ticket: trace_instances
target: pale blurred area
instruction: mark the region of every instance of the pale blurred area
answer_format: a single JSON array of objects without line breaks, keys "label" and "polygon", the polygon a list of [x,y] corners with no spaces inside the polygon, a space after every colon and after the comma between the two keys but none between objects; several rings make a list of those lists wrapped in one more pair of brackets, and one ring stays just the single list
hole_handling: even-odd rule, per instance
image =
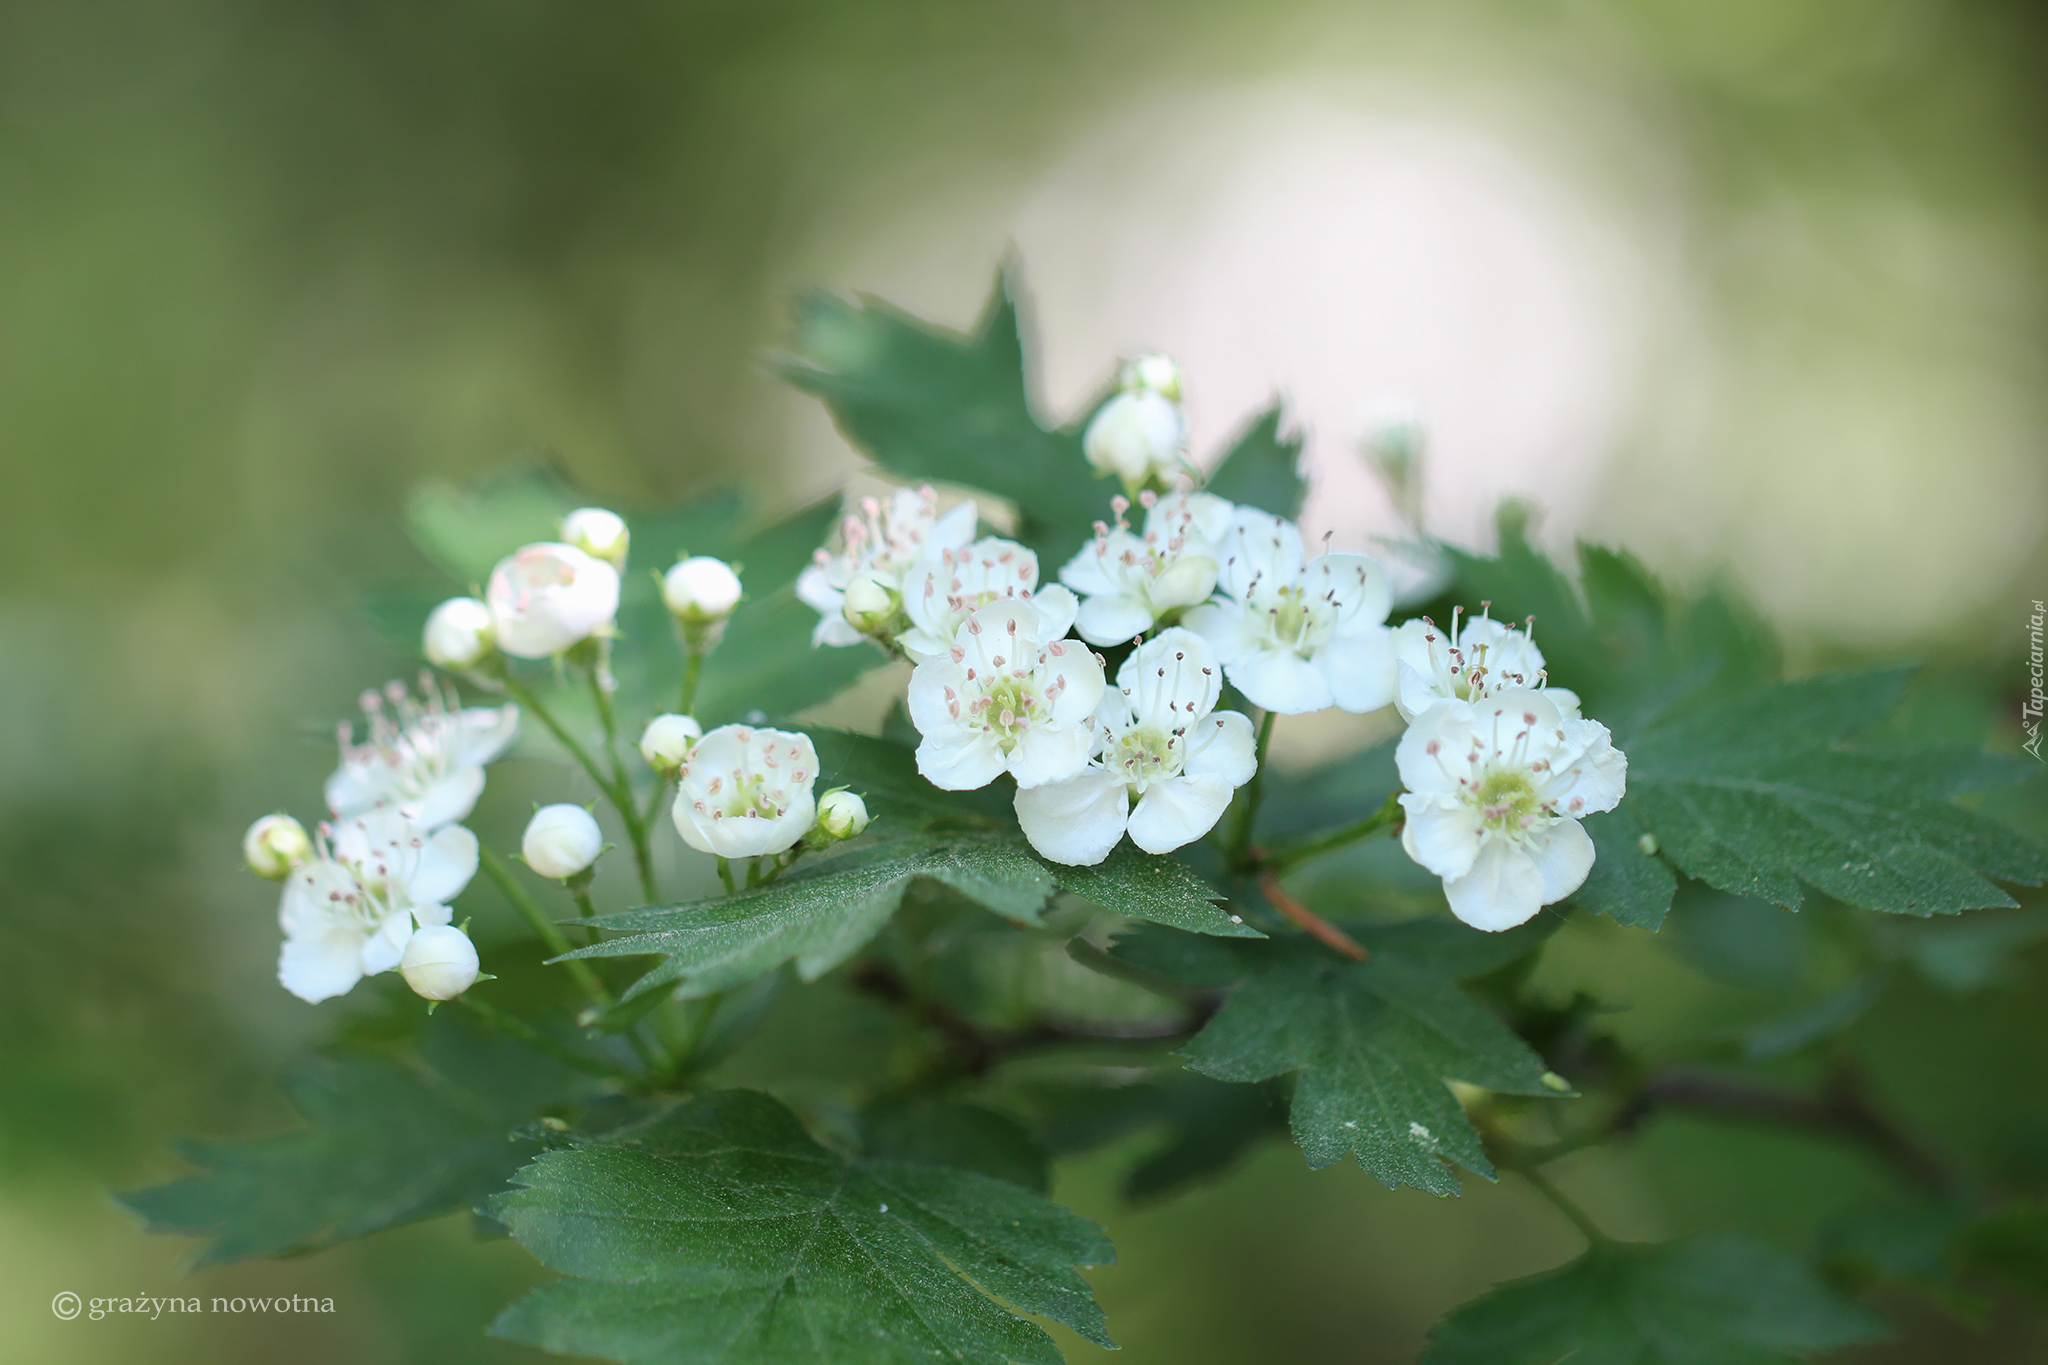
[{"label": "pale blurred area", "polygon": [[[548,5],[0,0],[0,861],[0,1358],[27,1360],[530,1360],[476,1333],[531,1269],[503,1243],[478,1254],[449,1222],[304,1261],[179,1276],[183,1245],[141,1238],[104,1192],[175,1171],[165,1134],[272,1132],[290,1120],[265,1078],[330,1020],[275,987],[272,893],[238,870],[234,841],[252,815],[284,806],[310,818],[338,719],[363,686],[412,670],[357,610],[365,588],[420,569],[398,523],[407,490],[547,452],[602,499],[643,505],[737,482],[771,511],[832,491],[859,465],[818,408],[768,373],[799,288],[865,289],[951,326],[969,326],[1006,258],[1026,287],[1044,416],[1072,420],[1125,352],[1167,349],[1185,366],[1196,452],[1207,460],[1276,392],[1308,436],[1312,529],[1354,547],[1399,527],[1355,451],[1362,421],[1393,400],[1428,416],[1428,529],[1479,546],[1502,495],[1532,499],[1550,546],[1582,535],[1627,546],[1681,583],[1730,578],[1784,631],[1799,665],[1918,653],[1987,669],[2021,648],[2022,608],[2048,584],[2043,295],[2048,275],[2048,98],[2037,7],[1927,0],[1560,0],[1556,3],[860,3]],[[1404,1362],[1443,1307],[1570,1250],[1519,1189],[1486,1187],[1454,1212],[1270,1147],[1245,1176],[1171,1212],[1123,1215],[1094,1167],[1075,1188],[1126,1251],[1103,1292],[1130,1360],[1254,1359],[1284,1320],[1304,1361]],[[340,1323],[57,1324],[46,1308],[54,1291],[319,1292],[344,1299]],[[1685,1231],[1741,1199],[1738,1179],[1673,1186],[1620,1161],[1585,1177],[1618,1226]],[[1792,1246],[1812,1235],[1805,1188],[1751,1197],[1742,1218]]]}]

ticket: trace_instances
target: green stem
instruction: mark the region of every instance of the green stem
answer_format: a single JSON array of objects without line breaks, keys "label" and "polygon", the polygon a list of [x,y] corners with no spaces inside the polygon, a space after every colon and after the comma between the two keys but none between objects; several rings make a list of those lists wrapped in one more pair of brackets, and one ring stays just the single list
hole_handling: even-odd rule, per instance
[{"label": "green stem", "polygon": [[1566,1195],[1552,1180],[1535,1168],[1514,1168],[1518,1174],[1558,1209],[1586,1238],[1591,1246],[1596,1248],[1612,1244],[1612,1239],[1605,1234],[1582,1207]]},{"label": "green stem", "polygon": [[1281,874],[1300,863],[1365,839],[1401,822],[1406,816],[1396,791],[1373,814],[1359,821],[1292,846],[1272,852],[1264,859],[1264,865],[1276,874]]},{"label": "green stem", "polygon": [[687,716],[693,715],[705,651],[687,630],[684,637],[685,660],[679,695],[678,711]]},{"label": "green stem", "polygon": [[[518,882],[511,869],[487,846],[479,846],[480,866],[555,956],[561,956],[574,950],[561,930]],[[601,1007],[610,1005],[609,993],[585,961],[572,959],[562,964],[590,1000]]]},{"label": "green stem", "polygon": [[729,860],[721,856],[717,860],[717,870],[722,883],[728,895],[736,894],[737,889]]},{"label": "green stem", "polygon": [[604,664],[598,662],[591,665],[587,674],[592,695],[605,738],[605,749],[612,768],[612,799],[626,825],[644,900],[651,904],[659,898],[653,871],[652,856],[647,823],[642,817],[631,791],[631,783],[618,751],[616,722],[609,694],[603,683]]},{"label": "green stem", "polygon": [[1276,712],[1268,710],[1263,713],[1257,734],[1255,771],[1243,790],[1241,803],[1227,844],[1226,859],[1231,866],[1241,869],[1249,865],[1249,853],[1257,812],[1261,798],[1264,772],[1270,740],[1276,717]]},{"label": "green stem", "polygon": [[566,1065],[591,1075],[639,1084],[642,1078],[630,1070],[591,1056],[548,1037],[517,1018],[466,993],[457,999],[489,1026]]},{"label": "green stem", "polygon": [[558,741],[585,770],[608,798],[616,801],[616,795],[607,776],[601,771],[591,755],[542,704],[534,693],[507,668],[504,675],[504,682],[509,693],[524,707],[538,717]]}]

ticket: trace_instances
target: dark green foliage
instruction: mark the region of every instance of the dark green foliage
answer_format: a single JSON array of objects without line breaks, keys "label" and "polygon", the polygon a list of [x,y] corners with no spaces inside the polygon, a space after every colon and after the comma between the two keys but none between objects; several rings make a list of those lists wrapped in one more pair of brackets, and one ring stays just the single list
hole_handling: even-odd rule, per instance
[{"label": "dark green foliage", "polygon": [[1560,1270],[1509,1283],[1451,1313],[1434,1331],[1422,1365],[1671,1365],[1775,1365],[1818,1351],[1879,1339],[1885,1332],[1879,1320],[1825,1288],[1806,1267],[1784,1254],[1736,1237],[1710,1237],[1655,1246],[1603,1244]]},{"label": "dark green foliage", "polygon": [[197,1262],[210,1265],[249,1257],[313,1251],[390,1227],[474,1206],[497,1189],[539,1146],[511,1140],[513,1130],[547,1108],[589,1090],[587,1080],[503,1038],[484,1036],[445,1013],[433,1020],[416,1045],[379,1053],[346,1052],[301,1066],[280,1082],[309,1125],[295,1132],[252,1142],[185,1142],[177,1149],[203,1173],[125,1194],[122,1201],[154,1231],[209,1238]]},{"label": "dark green foliage", "polygon": [[1280,430],[1284,414],[1277,400],[1248,423],[1209,477],[1205,490],[1236,504],[1250,506],[1290,518],[1297,515],[1306,488],[1298,470],[1302,443],[1300,435],[1283,437]]},{"label": "dark green foliage", "polygon": [[891,1098],[870,1107],[861,1118],[866,1156],[878,1160],[913,1162],[973,1171],[1045,1194],[1051,1187],[1050,1157],[1046,1150],[1014,1120],[983,1106],[928,1095]]},{"label": "dark green foliage", "polygon": [[1174,858],[1148,855],[1126,844],[1118,846],[1102,863],[1092,867],[1071,867],[1050,863],[1046,865],[1060,887],[1114,913],[1193,932],[1224,937],[1257,938],[1263,935],[1216,904],[1224,897]]},{"label": "dark green foliage", "polygon": [[559,1351],[636,1362],[859,1362],[881,1365],[948,1359],[991,1365],[1057,1365],[1061,1358],[1051,1339],[1016,1313],[1040,1313],[1108,1346],[1099,1308],[1073,1266],[1107,1263],[1114,1254],[1099,1229],[1013,1183],[920,1162],[842,1159],[811,1141],[789,1110],[756,1092],[726,1091],[703,1097],[648,1126],[549,1153],[525,1169],[489,1209],[537,1258],[572,1277],[536,1289],[504,1311],[491,1329],[498,1335]]}]

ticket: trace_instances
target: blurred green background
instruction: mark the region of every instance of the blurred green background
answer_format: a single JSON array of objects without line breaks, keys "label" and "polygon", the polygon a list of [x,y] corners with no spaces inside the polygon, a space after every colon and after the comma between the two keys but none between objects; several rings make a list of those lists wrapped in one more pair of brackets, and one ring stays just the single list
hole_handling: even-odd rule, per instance
[{"label": "blurred green background", "polygon": [[[291,1121],[267,1079],[334,1019],[275,986],[273,892],[239,870],[235,839],[251,816],[284,805],[308,816],[357,691],[410,669],[359,609],[367,590],[420,569],[399,522],[408,490],[545,450],[598,498],[639,506],[736,483],[774,510],[829,491],[857,464],[812,406],[766,374],[792,291],[810,284],[872,288],[962,325],[1013,246],[1042,302],[1045,392],[1060,417],[1124,348],[1163,344],[1187,355],[1199,445],[1211,446],[1272,386],[1303,397],[1329,526],[1379,516],[1349,458],[1343,392],[1422,387],[1446,437],[1434,500],[1455,534],[1502,490],[1560,488],[1552,530],[1618,540],[1681,579],[1724,571],[1755,594],[1800,662],[1920,653],[1963,682],[2011,745],[2028,602],[2048,589],[2044,291],[2048,286],[2048,22],[2033,5],[1912,0],[1555,0],[1537,4],[1071,3],[261,4],[248,0],[0,0],[0,772],[0,1358],[45,1361],[458,1361],[533,1357],[480,1337],[480,1324],[537,1272],[510,1243],[475,1244],[456,1218],[304,1259],[182,1274],[188,1247],[142,1236],[107,1193],[176,1171],[166,1135],[271,1132]],[[1106,1159],[1068,1169],[1060,1194],[1111,1228],[1123,1263],[1094,1277],[1128,1361],[1407,1362],[1435,1315],[1498,1279],[1555,1264],[1575,1240],[1511,1182],[1443,1204],[1272,1145],[1226,1181],[1158,1209],[1121,1209]],[[1328,260],[1399,265],[1400,196],[1379,220],[1318,221],[1311,251],[1235,200],[1260,181],[1185,174],[1217,146],[1238,166],[1284,165],[1308,217],[1355,164],[1328,135],[1375,121],[1468,155],[1449,184],[1500,166],[1532,216],[1476,224],[1519,322],[1495,327],[1486,286],[1458,295],[1468,329],[1417,340],[1437,368],[1398,374],[1407,333],[1445,312],[1426,269],[1400,314],[1310,316]],[[1894,1104],[1993,1168],[2048,1152],[2048,962],[2036,951],[2015,977],[1963,994],[1908,980],[1852,1036]],[[1670,1119],[1571,1178],[1617,1229],[1647,1236],[1737,1225],[1795,1247],[1879,1177],[1806,1140]],[[1545,959],[1545,971],[1639,982],[1644,1036],[1701,1036],[1771,996],[1737,961],[1600,925]],[[47,1306],[57,1293],[302,1293],[335,1299],[332,1317],[56,1322]],[[2048,1353],[2042,1322],[2008,1306],[1980,1338],[1907,1305],[1908,1339],[1859,1360],[2020,1361]],[[1552,351],[1580,357],[1563,414],[1508,389]],[[493,785],[506,811],[554,779],[543,772]],[[1490,461],[1487,431],[1520,441],[1512,478]],[[2009,1056],[1957,1044],[1976,1028],[2011,1041]]]}]

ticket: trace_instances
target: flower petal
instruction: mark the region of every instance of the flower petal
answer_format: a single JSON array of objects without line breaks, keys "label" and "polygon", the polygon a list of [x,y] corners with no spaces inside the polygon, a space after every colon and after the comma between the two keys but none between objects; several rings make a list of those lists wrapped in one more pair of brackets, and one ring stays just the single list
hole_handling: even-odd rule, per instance
[{"label": "flower petal", "polygon": [[1467,776],[1477,721],[1468,703],[1450,700],[1438,701],[1414,717],[1397,746],[1395,758],[1402,784],[1409,792],[1448,799],[1455,798],[1461,790],[1459,780]]},{"label": "flower petal", "polygon": [[412,901],[421,904],[451,901],[465,888],[477,870],[479,862],[478,841],[473,833],[461,825],[448,825],[429,837],[420,853],[419,861],[408,883],[407,891]]},{"label": "flower petal", "polygon": [[1125,783],[1101,769],[1091,769],[1065,780],[1017,790],[1014,805],[1020,826],[1033,847],[1046,858],[1067,865],[1088,866],[1100,863],[1123,836],[1128,816],[1128,799]]},{"label": "flower petal", "polygon": [[1246,609],[1236,601],[1222,600],[1195,606],[1183,616],[1182,625],[1208,640],[1221,662],[1226,665],[1264,646],[1264,637],[1255,629]]},{"label": "flower petal", "polygon": [[1074,724],[1052,724],[1032,727],[1017,738],[1008,759],[1008,767],[1020,788],[1029,788],[1071,778],[1089,762],[1094,738],[1092,728]]},{"label": "flower petal", "polygon": [[1339,604],[1339,626],[1357,623],[1383,623],[1391,610],[1392,600],[1389,578],[1384,568],[1369,556],[1346,553],[1334,553],[1321,556],[1307,565],[1303,577],[1304,596],[1313,599],[1330,598]]},{"label": "flower petal", "polygon": [[1244,654],[1226,666],[1226,677],[1255,705],[1282,714],[1300,714],[1328,708],[1333,700],[1329,684],[1323,672],[1291,650],[1267,647]]},{"label": "flower petal", "polygon": [[1292,522],[1256,508],[1239,507],[1221,546],[1224,559],[1218,584],[1232,597],[1244,601],[1255,581],[1266,588],[1291,587],[1300,582],[1305,566],[1299,530]]},{"label": "flower petal", "polygon": [[1037,590],[1031,600],[1039,612],[1038,637],[1041,641],[1049,641],[1066,636],[1074,624],[1080,603],[1071,590],[1058,584],[1051,584]]},{"label": "flower petal", "polygon": [[465,818],[473,809],[485,786],[485,773],[481,766],[462,766],[454,769],[430,786],[418,798],[401,803],[399,808],[420,830],[433,830]]},{"label": "flower petal", "polygon": [[1590,838],[1576,820],[1565,819],[1553,826],[1544,847],[1536,855],[1536,865],[1543,879],[1542,902],[1547,905],[1568,897],[1583,884],[1595,861],[1595,848]]},{"label": "flower petal", "polygon": [[1473,866],[1480,849],[1483,830],[1480,814],[1462,803],[1446,804],[1412,792],[1403,794],[1399,801],[1406,815],[1402,831],[1403,848],[1411,859],[1438,876],[1452,879],[1464,876]]},{"label": "flower petal", "polygon": [[278,972],[280,984],[297,997],[311,1004],[345,994],[363,977],[361,961],[365,935],[357,928],[333,923],[315,932],[287,938],[280,949]]},{"label": "flower petal", "polygon": [[1185,775],[1152,784],[1129,815],[1128,827],[1133,843],[1148,853],[1165,854],[1209,833],[1229,805],[1234,787],[1218,775]]},{"label": "flower petal", "polygon": [[956,791],[976,789],[986,785],[1006,768],[1004,755],[994,738],[984,731],[950,723],[944,728],[926,732],[916,751],[919,773],[939,789]]},{"label": "flower petal", "polygon": [[1189,728],[1186,739],[1188,748],[1182,771],[1189,776],[1214,776],[1235,788],[1250,780],[1257,767],[1255,730],[1249,718],[1235,711],[1223,711],[1205,717]]},{"label": "flower petal", "polygon": [[1454,914],[1465,923],[1487,932],[1499,932],[1528,921],[1543,905],[1544,877],[1532,855],[1506,840],[1497,838],[1486,840],[1470,871],[1460,878],[1445,880],[1444,891]]},{"label": "flower petal", "polygon": [[360,952],[363,975],[374,975],[395,968],[402,959],[406,947],[415,931],[415,922],[411,910],[407,908],[390,913],[379,923],[375,931],[362,940]]},{"label": "flower petal", "polygon": [[1048,691],[1057,685],[1058,693],[1051,702],[1051,715],[1062,724],[1077,724],[1095,712],[1104,694],[1106,685],[1101,665],[1091,650],[1076,642],[1055,640],[1045,647],[1045,662],[1041,675]]},{"label": "flower petal", "polygon": [[1384,626],[1375,624],[1362,629],[1354,628],[1327,641],[1315,654],[1312,662],[1326,680],[1335,706],[1358,715],[1384,707],[1394,699],[1396,688],[1394,633]]},{"label": "flower petal", "polygon": [[1155,619],[1148,605],[1136,596],[1115,594],[1089,596],[1079,607],[1074,623],[1080,637],[1093,645],[1110,646],[1123,644],[1152,626]]},{"label": "flower petal", "polygon": [[480,766],[494,761],[511,743],[518,733],[520,715],[517,706],[508,704],[504,706],[468,708],[459,713],[457,719],[461,729],[461,739],[455,758],[459,764]]}]

